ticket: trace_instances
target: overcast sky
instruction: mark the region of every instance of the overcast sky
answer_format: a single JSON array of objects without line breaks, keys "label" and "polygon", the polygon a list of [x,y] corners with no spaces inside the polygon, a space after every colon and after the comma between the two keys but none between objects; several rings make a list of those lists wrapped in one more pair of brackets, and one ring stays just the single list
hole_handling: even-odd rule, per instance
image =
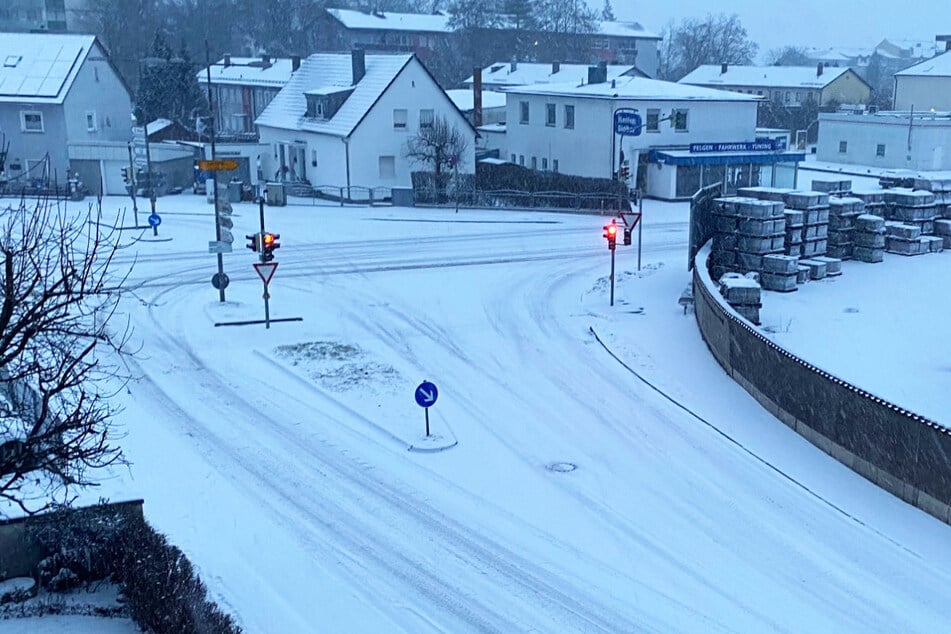
[{"label": "overcast sky", "polygon": [[[704,0],[611,0],[615,15],[620,20],[641,22],[649,30],[659,32],[671,19],[676,22],[685,17],[702,17],[709,13],[736,13],[752,39],[763,52],[786,45],[872,47],[885,38],[894,38],[932,41],[937,33],[951,34],[951,0],[866,0],[862,2],[835,0],[731,0],[727,2]],[[591,7],[602,8],[605,0],[587,0]]]}]

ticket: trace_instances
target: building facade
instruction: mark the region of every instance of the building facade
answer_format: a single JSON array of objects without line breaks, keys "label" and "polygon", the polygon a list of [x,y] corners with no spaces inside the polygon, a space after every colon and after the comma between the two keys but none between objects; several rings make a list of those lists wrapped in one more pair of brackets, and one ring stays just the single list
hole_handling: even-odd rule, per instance
[{"label": "building facade", "polygon": [[939,111],[951,111],[951,49],[933,58],[910,67],[895,74],[894,110]]},{"label": "building facade", "polygon": [[[636,77],[625,77],[606,82],[594,66],[585,85],[568,84],[525,86],[507,89],[505,159],[531,169],[602,178],[614,178],[622,165],[632,174],[629,184],[643,189],[647,195],[664,199],[680,199],[692,196],[701,185],[721,180],[733,188],[753,184],[793,186],[796,162],[804,156],[785,151],[785,146],[768,141],[757,142],[756,124],[758,97]],[[615,124],[619,117],[627,117],[627,134],[617,134]]]},{"label": "building facade", "polygon": [[121,167],[128,164],[128,143],[131,137],[132,107],[131,92],[111,63],[105,50],[93,35],[0,33],[0,130],[9,147],[2,178],[14,182],[65,182],[67,176],[77,173],[93,192],[124,192],[121,179]]},{"label": "building facade", "polygon": [[63,0],[4,0],[0,5],[0,31],[7,32],[20,32],[51,33],[67,31],[67,2]]},{"label": "building facade", "polygon": [[[269,147],[269,163],[275,169],[273,175],[288,181],[305,182],[318,187],[345,188],[349,191],[376,188],[411,187],[411,172],[430,170],[431,166],[417,164],[406,158],[407,142],[424,128],[432,127],[437,118],[443,118],[467,138],[468,146],[459,163],[459,171],[469,173],[474,172],[475,130],[416,57],[408,54],[370,55],[358,50],[350,54],[314,54],[302,61],[301,67],[257,120],[262,142]],[[358,198],[358,192],[348,197]]]},{"label": "building facade", "polygon": [[817,160],[882,168],[928,171],[951,170],[951,112],[931,112],[889,111],[866,114],[844,114],[832,113],[820,115]]}]

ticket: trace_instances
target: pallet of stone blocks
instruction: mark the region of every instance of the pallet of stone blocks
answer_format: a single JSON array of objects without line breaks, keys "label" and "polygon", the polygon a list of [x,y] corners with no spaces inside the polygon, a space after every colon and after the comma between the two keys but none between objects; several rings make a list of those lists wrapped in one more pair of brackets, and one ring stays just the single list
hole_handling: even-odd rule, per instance
[{"label": "pallet of stone blocks", "polygon": [[743,317],[753,323],[759,325],[759,311],[761,307],[761,286],[755,279],[735,273],[727,273],[719,279],[719,289],[726,302]]},{"label": "pallet of stone blocks", "polygon": [[742,272],[759,271],[762,265],[762,256],[771,253],[781,253],[783,248],[785,221],[783,215],[783,203],[738,196],[716,199],[717,209],[714,220],[715,228],[711,258],[715,267],[714,275],[728,270]]},{"label": "pallet of stone blocks", "polygon": [[880,216],[885,218],[887,210],[887,204],[885,201],[885,196],[886,190],[882,189],[876,190],[852,192],[851,197],[857,198],[863,201],[865,205],[864,213],[866,213]]},{"label": "pallet of stone blocks", "polygon": [[855,243],[853,256],[857,260],[868,263],[878,263],[883,261],[883,256],[886,244],[885,227],[886,223],[883,218],[870,214],[863,214],[856,217],[854,236]]},{"label": "pallet of stone blocks", "polygon": [[841,264],[842,260],[837,258],[826,256],[817,256],[811,259],[817,262],[825,263],[826,267],[826,276],[831,277],[841,275]]},{"label": "pallet of stone blocks", "polygon": [[770,254],[762,257],[762,271],[760,275],[760,284],[764,290],[787,292],[797,290],[799,260],[797,256],[781,254]]},{"label": "pallet of stone blocks", "polygon": [[951,249],[951,219],[939,219],[934,221],[934,231],[937,237],[941,237],[944,249]]},{"label": "pallet of stone blocks", "polygon": [[812,180],[812,190],[815,191],[827,193],[831,195],[839,195],[850,194],[852,187],[852,180],[834,180],[822,179],[822,180]]},{"label": "pallet of stone blocks", "polygon": [[885,226],[886,230],[885,241],[885,250],[890,253],[910,256],[942,251],[943,246],[943,238],[936,236],[922,236],[920,226],[909,223],[887,222]]},{"label": "pallet of stone blocks", "polygon": [[784,209],[785,225],[784,254],[788,255],[800,255],[802,240],[802,235],[804,224],[804,213],[799,210],[794,210]]},{"label": "pallet of stone blocks", "polygon": [[865,204],[860,198],[852,197],[831,196],[829,200],[829,219],[827,253],[832,256],[839,259],[851,259],[853,254],[855,222],[855,218],[864,212]]},{"label": "pallet of stone blocks", "polygon": [[[803,219],[802,238],[798,254],[804,257],[812,257],[826,254],[828,239],[829,208],[829,195],[823,192],[811,191],[788,191],[783,198],[787,209],[801,211]],[[789,254],[797,254],[790,249]]]},{"label": "pallet of stone blocks", "polygon": [[916,190],[890,190],[885,193],[885,199],[887,204],[886,219],[892,221],[908,224],[913,224],[919,227],[924,235],[933,234],[933,223],[937,215],[936,197],[932,192]]}]

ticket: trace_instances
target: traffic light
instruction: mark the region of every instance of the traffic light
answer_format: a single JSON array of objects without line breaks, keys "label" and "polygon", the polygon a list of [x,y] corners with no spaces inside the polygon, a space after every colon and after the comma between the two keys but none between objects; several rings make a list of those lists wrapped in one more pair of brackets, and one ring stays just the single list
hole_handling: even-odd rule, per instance
[{"label": "traffic light", "polygon": [[630,176],[630,169],[629,164],[626,162],[620,166],[618,174],[619,176],[619,180],[623,182],[628,180]]},{"label": "traffic light", "polygon": [[123,167],[121,168],[122,172],[122,176],[124,183],[129,184],[130,184],[130,168],[128,167]]},{"label": "traffic light", "polygon": [[254,252],[261,252],[261,233],[257,233],[252,235],[246,235],[246,237],[249,241],[246,247]]},{"label": "traffic light", "polygon": [[267,262],[274,259],[273,251],[281,247],[278,241],[281,235],[268,232],[265,233],[261,234],[261,245],[262,261]]},{"label": "traffic light", "polygon": [[606,225],[603,227],[604,231],[603,237],[607,238],[608,244],[608,248],[613,251],[616,247],[616,240],[618,227],[615,220],[612,219],[611,224]]},{"label": "traffic light", "polygon": [[632,231],[630,227],[625,227],[623,231],[623,245],[627,246],[631,245],[632,241]]}]

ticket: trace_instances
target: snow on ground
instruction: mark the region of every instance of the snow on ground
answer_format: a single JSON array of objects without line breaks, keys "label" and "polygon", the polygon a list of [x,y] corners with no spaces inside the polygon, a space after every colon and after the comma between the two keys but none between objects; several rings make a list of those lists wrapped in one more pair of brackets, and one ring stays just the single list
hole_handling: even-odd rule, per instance
[{"label": "snow on ground", "polygon": [[19,634],[28,632],[32,634],[58,634],[64,632],[72,634],[137,634],[142,631],[129,619],[118,619],[87,616],[72,616],[50,615],[50,616],[15,619],[0,619],[0,634]]},{"label": "snow on ground", "polygon": [[[687,281],[687,205],[646,201],[642,268],[638,272],[634,247],[618,247],[617,306],[607,306],[609,255],[600,233],[605,217],[487,210],[443,210],[296,205],[267,209],[268,228],[283,235],[269,303],[272,317],[303,317],[301,322],[215,327],[215,323],[263,318],[262,288],[241,239],[223,261],[232,281],[223,304],[210,284],[216,259],[204,251],[214,232],[213,215],[203,198],[184,196],[160,199],[160,243],[147,236],[124,251],[116,264],[136,263],[131,282],[141,285],[124,306],[143,345],[120,421],[132,467],[103,483],[112,499],[144,497],[147,518],[190,556],[216,599],[250,632],[718,631],[941,631],[951,619],[945,592],[951,580],[951,528],[894,498],[831,459],[769,415],[720,369],[677,300]],[[767,294],[764,316],[792,326],[777,333],[805,357],[840,344],[841,336],[869,337],[866,356],[849,361],[860,344],[845,346],[839,374],[892,375],[896,365],[922,374],[906,390],[936,377],[912,347],[875,345],[886,335],[904,336],[917,315],[942,307],[935,302],[918,311],[892,302],[895,293],[873,293],[888,263],[848,271],[833,284],[809,284],[787,299]],[[423,412],[413,401],[414,388],[426,378],[441,390],[430,415],[434,439],[425,444]],[[257,207],[238,204],[233,235],[257,232]],[[931,277],[905,271],[904,284],[934,286]],[[944,267],[951,254],[920,257],[921,266]],[[929,392],[907,392],[907,406],[928,405]],[[885,306],[907,313],[897,333]],[[838,305],[861,309],[830,319]],[[935,333],[935,356],[950,345]],[[657,393],[656,388],[696,414],[692,416]],[[823,298],[826,287],[842,293],[843,300]],[[424,454],[408,447],[450,448]]]}]

